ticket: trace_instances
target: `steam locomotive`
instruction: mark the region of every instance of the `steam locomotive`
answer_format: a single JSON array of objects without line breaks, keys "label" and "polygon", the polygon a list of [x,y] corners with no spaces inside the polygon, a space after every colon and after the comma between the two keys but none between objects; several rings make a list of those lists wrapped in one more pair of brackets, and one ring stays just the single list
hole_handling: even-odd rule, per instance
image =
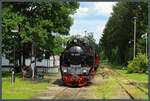
[{"label": "steam locomotive", "polygon": [[60,59],[60,69],[63,82],[67,85],[74,86],[82,86],[88,84],[88,83],[94,76],[99,64],[99,60],[98,55],[96,55],[94,51],[90,45],[83,40],[81,39],[73,39],[72,41],[68,41],[67,44],[67,46],[61,54]]}]

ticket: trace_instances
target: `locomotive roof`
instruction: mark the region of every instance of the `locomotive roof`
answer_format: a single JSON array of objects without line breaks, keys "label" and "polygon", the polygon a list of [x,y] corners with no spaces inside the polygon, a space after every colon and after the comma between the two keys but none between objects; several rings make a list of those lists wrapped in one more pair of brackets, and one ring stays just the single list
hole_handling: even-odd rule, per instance
[{"label": "locomotive roof", "polygon": [[[93,50],[91,46],[88,44],[90,43],[88,43],[84,40],[80,38],[76,38],[72,39],[72,40],[67,42],[67,46],[65,50],[68,50],[70,47],[75,46],[79,46],[85,49],[88,51],[90,49],[91,50]],[[88,50],[87,50],[87,49],[88,49]]]},{"label": "locomotive roof", "polygon": [[81,43],[89,45],[89,41],[81,38],[76,38],[72,39],[70,42],[70,39],[67,43],[67,44],[74,43]]},{"label": "locomotive roof", "polygon": [[67,43],[67,46],[62,53],[63,54],[65,52],[69,52],[70,48],[76,46],[82,47],[82,48],[86,55],[87,54],[94,54],[93,48],[91,47],[87,41],[88,40],[84,40],[81,38],[75,38],[71,40],[70,39]]}]

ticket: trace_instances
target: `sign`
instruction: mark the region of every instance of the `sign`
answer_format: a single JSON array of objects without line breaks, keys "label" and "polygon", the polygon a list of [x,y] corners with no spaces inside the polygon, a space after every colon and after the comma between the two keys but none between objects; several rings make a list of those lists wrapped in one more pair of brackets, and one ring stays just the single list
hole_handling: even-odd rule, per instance
[{"label": "sign", "polygon": [[11,30],[11,32],[16,33],[19,31],[17,30]]},{"label": "sign", "polygon": [[148,37],[146,32],[145,34],[141,35],[142,40],[143,39],[147,39]]}]

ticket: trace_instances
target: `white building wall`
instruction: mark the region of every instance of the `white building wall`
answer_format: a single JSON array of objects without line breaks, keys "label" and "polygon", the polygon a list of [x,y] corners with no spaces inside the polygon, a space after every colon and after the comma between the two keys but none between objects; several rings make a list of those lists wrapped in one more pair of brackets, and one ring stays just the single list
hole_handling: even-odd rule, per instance
[{"label": "white building wall", "polygon": [[[50,59],[43,59],[41,62],[37,61],[36,62],[36,66],[42,66],[49,67],[53,67],[53,56],[51,56]],[[60,60],[59,62],[60,56],[55,56],[55,66],[59,66],[60,64]],[[27,66],[30,65],[30,59],[28,59],[27,58],[26,63]]]},{"label": "white building wall", "polygon": [[[53,56],[51,56],[50,59],[43,59],[41,62],[37,61],[36,64],[38,66],[53,67]],[[14,64],[9,64],[9,60],[4,57],[2,57],[2,66],[5,65],[12,65]],[[60,64],[60,60],[59,62],[60,56],[55,56],[55,66],[59,66]],[[29,66],[31,61],[29,60],[31,59],[26,59],[25,63],[26,63],[27,66]]]}]

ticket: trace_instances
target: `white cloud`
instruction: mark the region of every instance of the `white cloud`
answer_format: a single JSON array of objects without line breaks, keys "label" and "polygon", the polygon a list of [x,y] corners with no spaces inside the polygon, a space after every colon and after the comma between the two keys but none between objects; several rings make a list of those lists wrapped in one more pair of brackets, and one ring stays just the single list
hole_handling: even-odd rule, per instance
[{"label": "white cloud", "polygon": [[86,7],[81,7],[77,10],[80,12],[87,12],[88,10],[88,8]]},{"label": "white cloud", "polygon": [[84,30],[81,30],[77,29],[79,30],[75,29],[71,29],[70,31],[70,35],[79,35],[84,36],[84,32],[83,34]]},{"label": "white cloud", "polygon": [[[93,20],[95,19],[88,21],[90,20],[85,20],[87,19],[83,20],[75,20],[76,24],[76,26],[74,26],[72,26],[70,31],[70,35],[75,35],[80,34],[78,35],[84,36],[85,34],[85,32],[83,31],[87,30],[87,32],[93,32],[94,39],[96,40],[96,43],[98,43],[100,38],[101,38],[103,30],[105,26],[106,22],[105,20]],[[90,29],[91,26],[96,26],[94,28]],[[78,26],[78,24],[83,26],[77,27],[79,28],[75,27]]]},{"label": "white cloud", "polygon": [[116,2],[98,2],[94,4],[94,11],[95,9],[98,15],[106,16],[110,16],[110,15],[113,10],[112,9],[114,4],[115,6]]},{"label": "white cloud", "polygon": [[[90,5],[86,6],[84,4],[84,8],[83,6],[80,6],[76,13],[71,17],[75,18],[74,20],[74,24],[71,28],[70,33],[70,35],[75,35],[80,34],[78,35],[84,36],[85,34],[85,32],[83,31],[87,30],[87,32],[93,32],[94,34],[93,33],[94,38],[96,41],[96,43],[98,43],[100,38],[102,37],[102,34],[108,19],[111,14],[113,6],[114,5],[118,2],[92,2],[94,3],[90,3]],[[96,19],[94,19],[95,16]],[[93,15],[94,17],[92,17]]]},{"label": "white cloud", "polygon": [[83,26],[86,25],[95,25],[93,26],[98,25],[105,25],[106,21],[104,20],[98,19],[100,20],[91,19],[93,20],[83,19],[76,19],[78,20],[74,20],[74,24],[79,24]]},{"label": "white cloud", "polygon": [[88,11],[88,8],[86,7],[79,7],[78,11],[77,9],[77,14],[76,12],[74,16],[79,17],[86,16]]}]

